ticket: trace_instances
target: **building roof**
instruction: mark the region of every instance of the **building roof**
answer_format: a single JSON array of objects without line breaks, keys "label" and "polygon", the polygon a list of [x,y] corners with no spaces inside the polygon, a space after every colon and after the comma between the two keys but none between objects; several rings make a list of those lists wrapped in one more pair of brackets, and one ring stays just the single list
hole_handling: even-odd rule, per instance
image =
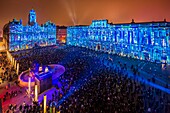
[{"label": "building roof", "polygon": [[150,24],[152,25],[157,24],[162,24],[160,23],[165,24],[167,25],[165,26],[170,26],[169,24],[170,22],[167,22],[165,18],[163,21],[157,21],[143,22],[135,22],[132,18],[132,22],[128,23],[118,23],[112,24],[114,23],[109,23],[107,24],[114,25],[135,25],[139,24],[143,25]]},{"label": "building roof", "polygon": [[57,29],[67,29],[67,26],[57,26]]},{"label": "building roof", "polygon": [[[113,22],[109,23],[108,24],[108,20],[106,19],[102,20],[92,20],[92,23],[95,22],[101,22],[99,21],[107,22],[108,25],[114,26],[115,24],[115,28],[117,25],[117,27],[125,25],[126,26],[140,25],[141,26],[146,25],[155,27],[153,26],[155,26],[170,27],[170,22],[167,22],[165,18],[163,21],[158,21],[144,22],[135,22],[133,18],[132,21],[133,22],[127,23],[111,23]],[[92,24],[89,25],[82,25],[68,26],[71,27],[84,27],[89,26]]]}]

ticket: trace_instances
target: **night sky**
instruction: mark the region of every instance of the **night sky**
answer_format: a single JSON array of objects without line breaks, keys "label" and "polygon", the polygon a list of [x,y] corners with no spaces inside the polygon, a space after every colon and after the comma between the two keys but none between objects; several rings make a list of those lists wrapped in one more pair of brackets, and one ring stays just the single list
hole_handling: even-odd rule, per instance
[{"label": "night sky", "polygon": [[82,25],[89,25],[93,19],[107,19],[110,21],[108,22],[117,23],[124,23],[131,22],[132,18],[137,22],[150,21],[162,21],[165,17],[169,22],[170,20],[170,0],[0,0],[0,29],[2,29],[4,25],[5,24],[10,21],[14,18],[23,20],[23,24],[26,25],[28,21],[28,16],[29,12],[32,8],[36,11],[37,17],[37,21],[40,25],[41,24],[49,20],[53,22],[58,25],[73,25],[77,24]]}]

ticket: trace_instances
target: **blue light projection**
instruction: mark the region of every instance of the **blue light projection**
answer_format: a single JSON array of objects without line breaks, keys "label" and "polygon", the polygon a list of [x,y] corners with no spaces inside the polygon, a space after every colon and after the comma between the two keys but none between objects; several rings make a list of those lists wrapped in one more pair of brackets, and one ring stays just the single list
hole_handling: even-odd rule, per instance
[{"label": "blue light projection", "polygon": [[29,22],[27,23],[31,24],[32,23],[36,23],[36,14],[34,10],[32,9],[29,14]]},{"label": "blue light projection", "polygon": [[[141,82],[149,86],[153,87],[162,91],[166,93],[170,94],[170,89],[169,89],[157,84],[147,80],[148,79],[143,78],[139,76],[135,76],[131,73],[129,73],[128,76],[128,78],[134,79],[139,82]],[[168,85],[169,85],[169,84],[168,83]]]},{"label": "blue light projection", "polygon": [[152,62],[159,62],[166,63],[170,64],[170,32],[170,22],[163,21],[159,22],[151,22],[135,23],[135,22],[124,24],[114,24],[108,23],[108,20],[93,20],[91,25],[87,26],[71,26],[67,28],[67,45],[71,45],[76,46],[85,47],[93,50],[106,52],[110,53],[115,54],[115,53],[122,56],[126,56],[138,59],[151,61]]},{"label": "blue light projection", "polygon": [[[78,91],[80,88],[84,86],[86,82],[90,82],[90,78],[92,75],[92,73],[90,74],[85,73],[91,70],[89,69],[90,70],[86,70],[86,72],[82,72],[81,75],[81,77],[76,81],[74,83],[70,88],[68,92],[58,101],[57,106],[58,107],[67,99],[72,95],[74,94],[74,92]],[[94,67],[92,69],[94,73],[97,69],[96,70],[95,66],[91,66]],[[87,76],[82,76],[85,75]],[[92,63],[91,65],[93,65]]]},{"label": "blue light projection", "polygon": [[13,21],[9,23],[9,51],[14,51],[18,50],[27,49],[34,47],[35,45],[36,44],[40,46],[55,45],[56,43],[56,25],[53,23],[49,21],[44,24],[43,24],[40,26],[36,21],[36,14],[34,10],[31,10],[29,14],[29,20],[27,25],[25,26],[22,25],[22,20],[18,21],[14,19],[13,20]]},{"label": "blue light projection", "polygon": [[[92,74],[87,74],[83,72],[80,74],[83,75],[83,74],[87,76],[82,76],[82,78],[81,78],[75,82],[74,83],[70,88],[68,92],[59,100],[56,107],[58,107],[72,95],[87,83],[90,81]],[[143,83],[149,86],[153,87],[162,91],[168,94],[170,94],[170,89],[166,88],[162,86],[152,82],[153,81],[149,81],[145,78],[139,77],[141,76],[136,76],[131,72],[128,71],[127,77],[141,83]],[[92,69],[94,73],[97,69],[96,70],[95,66],[91,66],[93,67]],[[126,76],[126,74],[122,74],[121,76]],[[113,66],[114,68],[113,64],[111,67],[113,67],[110,69],[114,69]],[[87,70],[87,72],[89,71],[91,70]],[[92,65],[94,64],[90,64]],[[105,68],[104,66],[103,68]]]}]

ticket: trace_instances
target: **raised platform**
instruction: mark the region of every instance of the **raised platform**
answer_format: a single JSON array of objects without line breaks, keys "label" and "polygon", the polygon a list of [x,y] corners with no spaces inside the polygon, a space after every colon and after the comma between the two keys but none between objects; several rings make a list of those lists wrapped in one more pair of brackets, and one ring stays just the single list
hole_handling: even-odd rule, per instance
[{"label": "raised platform", "polygon": [[[49,73],[51,73],[52,73],[52,81],[56,79],[60,76],[65,72],[65,67],[61,65],[55,64],[51,64],[47,66],[51,67],[50,68]],[[29,70],[27,70],[23,72],[19,75],[18,79],[19,83],[19,85],[22,87],[28,87],[29,72]],[[31,86],[32,88],[35,84],[35,79],[33,78],[31,78]],[[39,77],[36,78],[41,79],[46,76],[45,74],[43,75],[42,75]],[[48,74],[47,72],[46,75],[47,74]]]}]

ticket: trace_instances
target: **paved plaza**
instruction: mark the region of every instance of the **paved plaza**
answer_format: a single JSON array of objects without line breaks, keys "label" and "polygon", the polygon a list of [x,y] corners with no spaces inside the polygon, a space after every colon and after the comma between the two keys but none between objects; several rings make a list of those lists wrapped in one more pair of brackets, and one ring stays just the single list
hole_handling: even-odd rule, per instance
[{"label": "paved plaza", "polygon": [[[103,63],[107,67],[113,68],[118,66],[119,68],[120,64],[120,61],[122,64],[120,65],[122,65],[126,64],[129,75],[133,78],[134,77],[136,77],[142,81],[146,81],[146,84],[159,89],[162,90],[162,91],[170,94],[170,88],[169,90],[170,84],[169,76],[170,70],[170,66],[166,65],[168,66],[164,69],[163,70],[161,64],[158,64],[150,62],[133,59],[126,57],[120,57],[120,56],[103,53],[98,53],[98,54],[96,57],[104,58],[105,59]],[[3,111],[4,112],[8,109],[10,104],[16,105],[20,105],[24,103],[23,102],[30,105],[31,103],[32,105],[32,99],[27,96],[26,89],[28,88],[22,88],[15,83],[16,79],[10,82],[4,81],[4,82],[0,84],[0,96],[3,97],[6,93],[7,92],[11,93],[13,90],[13,92],[16,91],[20,92],[15,96],[11,98],[7,98],[7,100],[2,103]],[[50,100],[52,99],[52,93],[60,91],[55,88],[52,88],[39,95],[39,101],[42,101],[45,94],[47,95],[47,99]],[[140,74],[134,75],[132,72],[131,67],[132,65],[138,68]],[[4,73],[4,71],[1,67],[0,69],[0,73]],[[153,77],[154,79],[156,81],[153,81]],[[33,87],[32,90],[34,90]],[[8,85],[8,89],[7,87]],[[169,96],[168,98],[170,98]],[[139,81],[140,83],[140,80]]]}]

